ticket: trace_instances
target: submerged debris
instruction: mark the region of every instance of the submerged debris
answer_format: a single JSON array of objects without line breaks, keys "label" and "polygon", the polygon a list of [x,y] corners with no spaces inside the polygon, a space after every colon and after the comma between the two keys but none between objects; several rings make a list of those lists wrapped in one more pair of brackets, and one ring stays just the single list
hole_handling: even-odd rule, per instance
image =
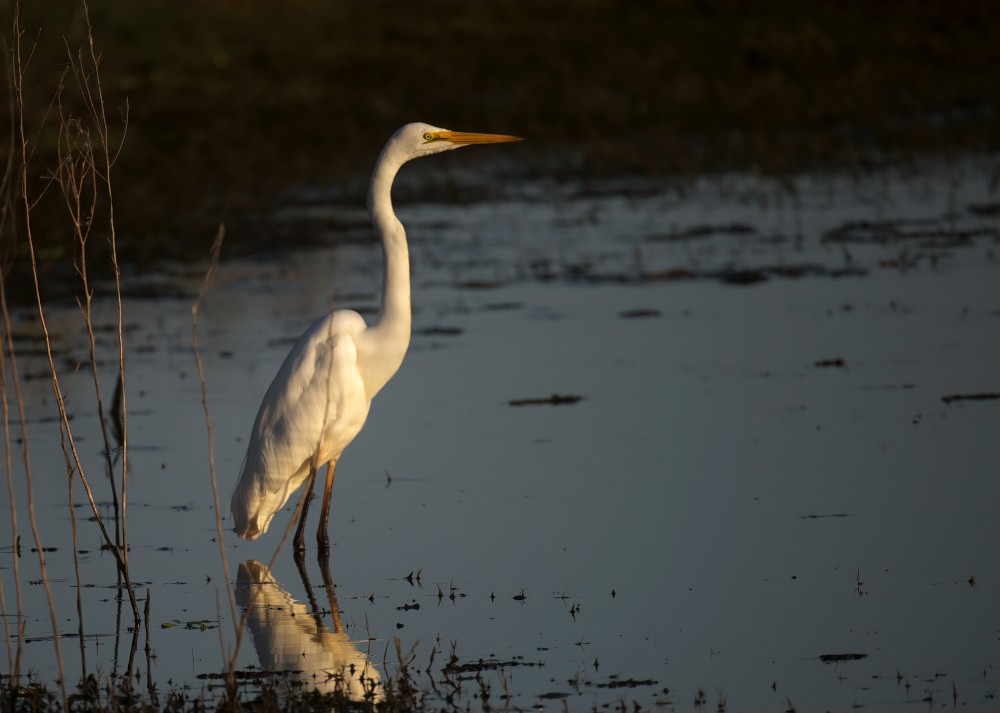
[{"label": "submerged debris", "polygon": [[[267,679],[279,678],[300,673],[302,670],[286,670],[272,671],[253,668],[243,670],[234,670],[231,674],[234,679],[244,681],[252,681],[261,682]],[[230,674],[223,672],[208,672],[196,675],[199,680],[225,680]]]},{"label": "submerged debris", "polygon": [[658,685],[658,681],[652,679],[638,680],[632,678],[621,680],[613,678],[606,683],[600,683],[596,684],[596,688],[618,689],[616,688],[634,688],[642,686],[654,686]]},{"label": "submerged debris", "polygon": [[998,237],[998,231],[994,228],[985,226],[963,229],[945,227],[936,219],[901,219],[882,221],[854,221],[845,223],[838,227],[825,233],[822,239],[823,243],[852,244],[886,244],[899,241],[916,240],[938,247],[951,247],[967,245],[975,238],[984,237]]},{"label": "submerged debris", "polygon": [[197,630],[204,631],[218,628],[218,622],[206,619],[202,620],[182,621],[176,619],[161,623],[160,628],[167,629],[177,627],[181,627],[188,630]]},{"label": "submerged debris", "polygon": [[451,662],[441,669],[445,673],[465,673],[498,670],[513,667],[535,667],[542,668],[543,662],[533,662],[515,659],[506,660],[490,659],[480,659],[476,662],[460,663]]},{"label": "submerged debris", "polygon": [[846,653],[842,654],[824,654],[819,656],[819,660],[825,663],[833,663],[858,660],[866,658],[869,654],[861,653]]},{"label": "submerged debris", "polygon": [[578,395],[568,395],[552,394],[551,396],[538,398],[513,399],[509,401],[509,405],[514,406],[537,405],[566,405],[575,403],[585,398]]},{"label": "submerged debris", "polygon": [[660,310],[652,308],[637,308],[639,309],[626,310],[619,312],[619,316],[623,318],[627,318],[631,319],[636,318],[644,318],[657,317],[661,316]]},{"label": "submerged debris", "polygon": [[734,223],[723,225],[713,225],[709,224],[693,226],[682,230],[647,236],[648,241],[677,241],[709,237],[724,234],[737,235],[756,234],[757,230],[751,225],[744,223]]},{"label": "submerged debris", "polygon": [[464,329],[460,327],[436,325],[412,330],[414,334],[424,336],[458,336],[464,333]]},{"label": "submerged debris", "polygon": [[995,216],[1000,215],[1000,202],[969,204],[968,207],[969,212],[975,215],[986,216]]},{"label": "submerged debris", "polygon": [[942,400],[945,404],[949,404],[955,401],[984,400],[991,400],[1000,399],[1000,393],[992,392],[980,392],[982,393],[966,394],[955,394],[942,397]]},{"label": "submerged debris", "polygon": [[846,364],[845,359],[837,357],[839,358],[825,359],[818,360],[813,364],[817,367],[822,368],[843,368]]}]

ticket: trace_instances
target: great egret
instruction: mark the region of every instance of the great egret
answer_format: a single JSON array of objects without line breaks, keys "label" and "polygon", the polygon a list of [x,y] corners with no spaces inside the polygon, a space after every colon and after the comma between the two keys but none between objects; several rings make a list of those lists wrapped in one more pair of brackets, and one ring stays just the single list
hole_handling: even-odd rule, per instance
[{"label": "great egret", "polygon": [[398,370],[408,347],[411,328],[409,257],[404,228],[391,208],[391,186],[398,171],[407,161],[469,145],[517,141],[521,137],[451,131],[421,123],[410,123],[397,130],[387,142],[376,163],[369,186],[368,207],[376,231],[381,240],[384,257],[384,276],[381,309],[377,322],[369,327],[357,312],[337,309],[314,323],[293,346],[262,400],[251,434],[241,473],[230,503],[235,531],[242,538],[255,539],[266,531],[273,516],[308,478],[308,491],[295,538],[295,550],[302,551],[302,531],[318,466],[327,463],[326,480],[317,540],[321,550],[329,549],[328,515],[335,468],[341,453],[363,428],[372,399]]}]

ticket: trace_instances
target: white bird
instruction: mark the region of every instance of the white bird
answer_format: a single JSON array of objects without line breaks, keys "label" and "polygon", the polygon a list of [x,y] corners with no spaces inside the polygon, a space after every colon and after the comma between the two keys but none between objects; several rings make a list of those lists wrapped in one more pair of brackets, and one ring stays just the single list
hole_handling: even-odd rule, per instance
[{"label": "white bird", "polygon": [[358,435],[366,420],[372,399],[398,370],[407,350],[411,329],[410,279],[408,249],[404,228],[391,208],[391,186],[398,171],[407,161],[469,145],[517,141],[521,137],[452,131],[415,122],[398,129],[386,143],[376,163],[369,186],[368,207],[376,231],[381,240],[384,257],[384,281],[379,319],[370,327],[357,312],[337,309],[314,323],[293,346],[265,394],[254,423],[242,469],[230,504],[236,533],[244,539],[256,539],[267,530],[273,516],[303,483],[310,481],[294,542],[297,552],[303,548],[302,533],[317,467],[327,463],[325,487],[317,540],[321,550],[329,549],[328,513],[336,463],[345,448]]}]

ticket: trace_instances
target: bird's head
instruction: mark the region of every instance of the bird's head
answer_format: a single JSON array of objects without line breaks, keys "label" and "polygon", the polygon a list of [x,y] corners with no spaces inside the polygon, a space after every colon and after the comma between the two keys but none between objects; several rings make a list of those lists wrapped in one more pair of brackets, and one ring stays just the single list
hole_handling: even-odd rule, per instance
[{"label": "bird's head", "polygon": [[403,154],[407,160],[475,144],[498,143],[520,141],[521,137],[505,135],[453,131],[417,122],[400,127],[390,140],[389,145]]}]

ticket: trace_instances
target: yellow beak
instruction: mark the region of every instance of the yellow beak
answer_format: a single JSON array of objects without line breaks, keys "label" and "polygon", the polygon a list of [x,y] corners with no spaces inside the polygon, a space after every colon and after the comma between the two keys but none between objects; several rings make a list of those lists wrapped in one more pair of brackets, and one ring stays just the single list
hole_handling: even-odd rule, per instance
[{"label": "yellow beak", "polygon": [[473,133],[454,131],[439,131],[425,136],[428,143],[435,141],[447,141],[451,143],[460,145],[511,142],[522,141],[522,137],[507,135],[479,133]]}]

